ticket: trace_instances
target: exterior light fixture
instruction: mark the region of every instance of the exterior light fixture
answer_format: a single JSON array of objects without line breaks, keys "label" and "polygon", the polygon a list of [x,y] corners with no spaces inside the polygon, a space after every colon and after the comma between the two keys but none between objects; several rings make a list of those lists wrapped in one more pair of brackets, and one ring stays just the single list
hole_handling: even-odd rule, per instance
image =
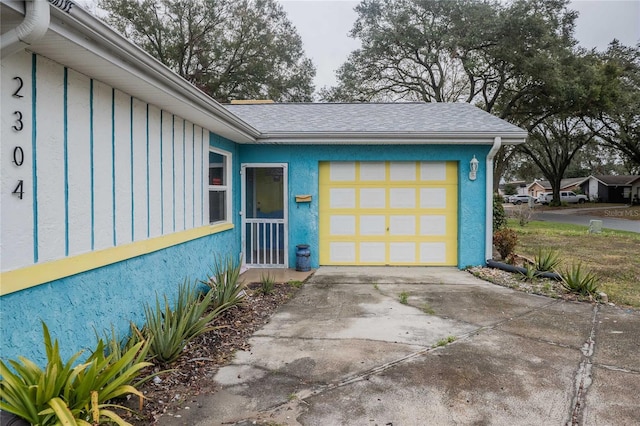
[{"label": "exterior light fixture", "polygon": [[470,161],[470,165],[469,180],[474,181],[475,181],[477,177],[477,173],[479,165],[479,162],[474,155],[472,159]]}]

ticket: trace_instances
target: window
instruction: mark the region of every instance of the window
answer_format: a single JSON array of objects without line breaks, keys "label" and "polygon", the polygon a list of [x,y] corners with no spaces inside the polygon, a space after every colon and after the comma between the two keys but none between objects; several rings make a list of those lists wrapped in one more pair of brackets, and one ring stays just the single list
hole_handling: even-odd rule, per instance
[{"label": "window", "polygon": [[231,160],[231,153],[210,148],[209,157],[209,172],[208,176],[209,196],[209,222],[214,223],[230,221],[231,215]]}]

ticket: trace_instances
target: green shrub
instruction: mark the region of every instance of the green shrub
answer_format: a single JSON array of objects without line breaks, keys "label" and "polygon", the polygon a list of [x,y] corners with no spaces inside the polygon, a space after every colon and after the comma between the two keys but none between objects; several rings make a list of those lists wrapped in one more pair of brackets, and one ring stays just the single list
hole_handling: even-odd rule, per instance
[{"label": "green shrub", "polygon": [[261,284],[260,291],[264,294],[271,294],[273,291],[275,287],[275,279],[272,277],[270,273],[265,274],[267,275],[262,274],[261,277]]},{"label": "green shrub", "polygon": [[598,290],[598,283],[599,279],[597,275],[590,271],[582,269],[582,262],[573,263],[570,268],[567,268],[561,271],[560,274],[562,281],[562,285],[571,292],[583,295],[595,295]]},{"label": "green shrub", "polygon": [[535,268],[539,271],[546,272],[550,272],[555,271],[558,266],[560,262],[560,254],[558,250],[544,249],[540,248],[537,254],[534,259]]},{"label": "green shrub", "polygon": [[[206,311],[213,302],[214,293],[210,290],[201,301],[194,287],[186,279],[178,289],[178,298],[172,310],[166,295],[164,299],[164,309],[160,305],[159,299],[156,295],[155,309],[148,305],[144,307],[146,322],[141,334],[149,341],[149,355],[162,363],[171,363],[179,357],[184,347],[187,343],[203,333],[214,330],[218,328],[210,325],[214,318],[229,307],[224,304],[218,305],[205,315]],[[134,325],[134,332],[138,331]]]},{"label": "green shrub", "polygon": [[493,230],[494,232],[504,228],[507,224],[507,217],[504,210],[502,197],[498,194],[494,194],[493,201]]},{"label": "green shrub", "polygon": [[230,256],[224,261],[216,258],[212,272],[212,276],[208,277],[207,281],[203,281],[210,289],[210,293],[213,293],[211,301],[214,308],[224,305],[228,308],[235,305],[242,303],[246,295],[245,289],[247,284],[243,281],[240,281],[241,261],[235,261]]},{"label": "green shrub", "polygon": [[129,425],[114,412],[106,408],[119,407],[108,403],[110,400],[130,394],[134,394],[142,398],[143,394],[130,384],[140,373],[142,369],[152,364],[145,362],[134,362],[142,346],[142,342],[133,346],[116,361],[112,355],[105,355],[104,342],[100,340],[95,351],[85,362],[73,367],[82,352],[75,353],[66,363],[62,361],[57,340],[52,343],[48,328],[42,323],[47,362],[43,371],[35,363],[23,357],[19,357],[19,361],[8,360],[14,371],[10,370],[4,362],[0,361],[0,410],[15,414],[33,424],[44,426],[61,424],[66,425],[81,425],[102,424],[115,422],[120,425]]},{"label": "green shrub", "polygon": [[403,291],[404,292],[401,292],[399,296],[399,300],[401,304],[408,304],[408,293]]},{"label": "green shrub", "polygon": [[509,228],[505,228],[494,232],[493,239],[493,243],[499,253],[503,259],[507,259],[513,252],[517,244],[517,235],[515,231]]}]

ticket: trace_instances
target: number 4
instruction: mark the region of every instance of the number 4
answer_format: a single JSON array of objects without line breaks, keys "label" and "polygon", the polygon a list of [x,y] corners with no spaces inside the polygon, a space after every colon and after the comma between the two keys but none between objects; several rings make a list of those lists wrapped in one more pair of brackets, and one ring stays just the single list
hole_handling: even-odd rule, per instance
[{"label": "number 4", "polygon": [[23,180],[19,180],[18,183],[18,184],[12,192],[12,194],[14,194],[20,198],[18,199],[23,199],[24,190],[23,189]]}]

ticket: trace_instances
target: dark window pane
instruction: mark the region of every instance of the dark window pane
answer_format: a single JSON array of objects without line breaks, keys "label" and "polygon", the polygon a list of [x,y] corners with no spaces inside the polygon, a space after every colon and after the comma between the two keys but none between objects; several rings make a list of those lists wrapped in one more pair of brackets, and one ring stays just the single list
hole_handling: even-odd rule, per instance
[{"label": "dark window pane", "polygon": [[212,223],[226,220],[226,191],[210,191],[209,194],[209,222]]},{"label": "dark window pane", "polygon": [[209,152],[209,185],[226,185],[225,178],[226,180],[226,175],[225,171],[226,165],[226,160],[225,156],[214,152]]}]

